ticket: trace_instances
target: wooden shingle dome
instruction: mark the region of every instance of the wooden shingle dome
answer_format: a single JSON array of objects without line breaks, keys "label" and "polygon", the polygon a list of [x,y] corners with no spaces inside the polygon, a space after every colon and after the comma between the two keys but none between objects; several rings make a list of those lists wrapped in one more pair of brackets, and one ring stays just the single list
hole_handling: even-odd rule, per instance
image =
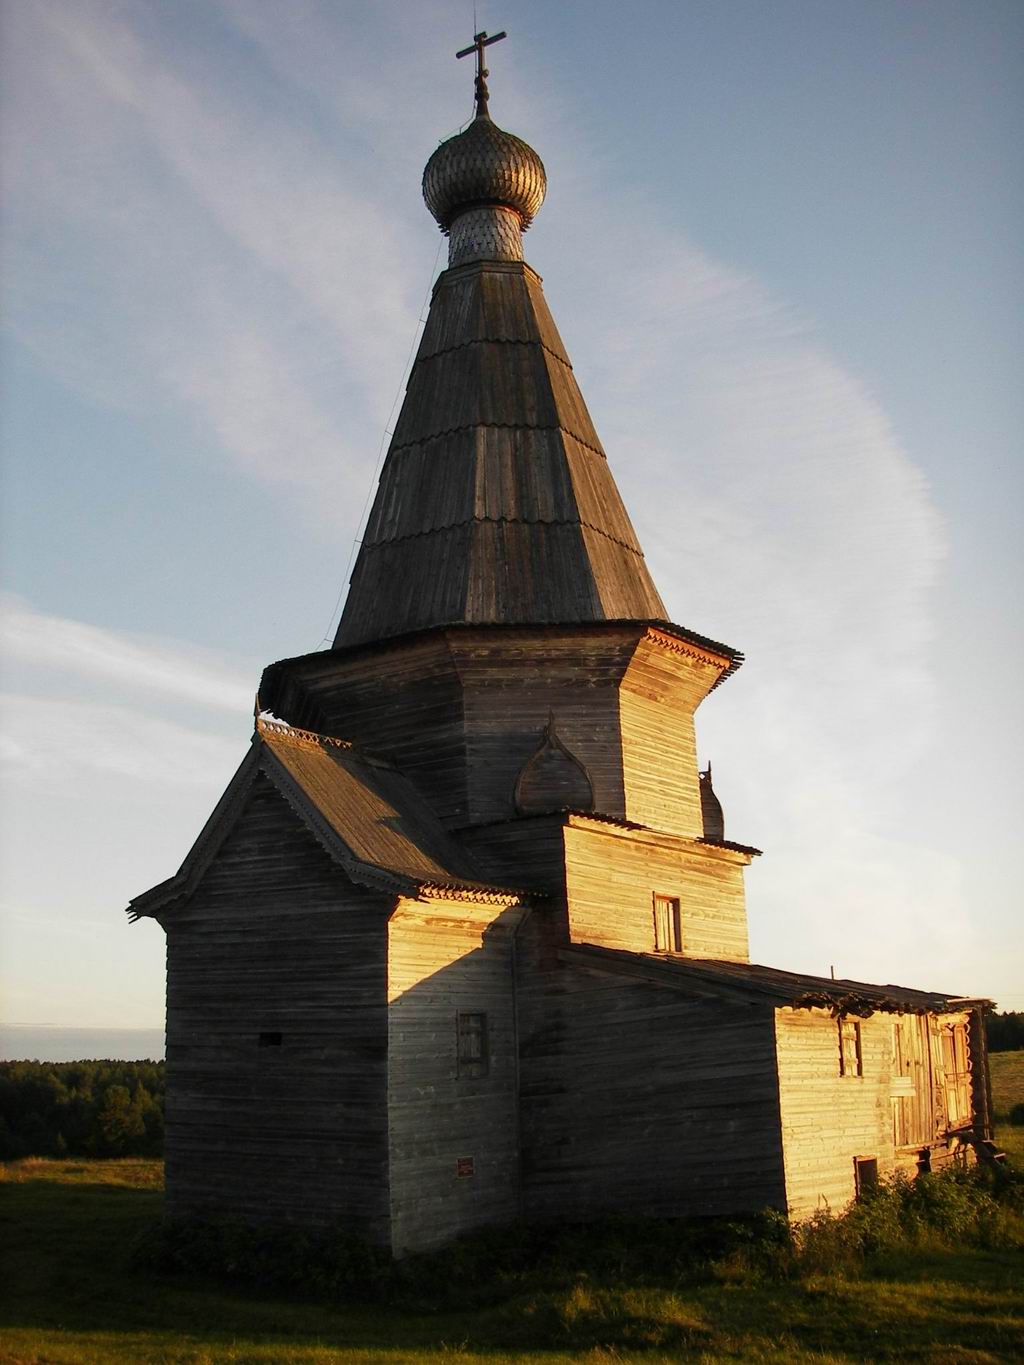
[{"label": "wooden shingle dome", "polygon": [[428,160],[423,177],[423,194],[428,209],[446,234],[457,215],[469,209],[484,206],[499,206],[515,210],[521,219],[521,230],[527,229],[541,206],[546,193],[546,173],[540,157],[527,143],[498,127],[487,114],[476,117],[465,131],[442,143]]}]

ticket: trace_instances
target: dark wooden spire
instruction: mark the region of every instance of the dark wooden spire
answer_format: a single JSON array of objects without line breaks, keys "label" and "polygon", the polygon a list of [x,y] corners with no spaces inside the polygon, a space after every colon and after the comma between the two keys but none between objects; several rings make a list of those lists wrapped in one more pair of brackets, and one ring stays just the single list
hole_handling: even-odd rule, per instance
[{"label": "dark wooden spire", "polygon": [[355,568],[335,647],[348,646],[447,624],[528,624],[665,619],[665,609],[654,586],[535,273],[522,262],[485,260],[446,271],[440,278]]}]

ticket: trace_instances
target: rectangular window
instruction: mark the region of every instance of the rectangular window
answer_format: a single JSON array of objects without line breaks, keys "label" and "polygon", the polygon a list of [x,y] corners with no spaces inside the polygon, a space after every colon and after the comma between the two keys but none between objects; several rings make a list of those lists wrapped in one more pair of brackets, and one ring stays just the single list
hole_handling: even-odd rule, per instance
[{"label": "rectangular window", "polygon": [[856,1198],[860,1199],[878,1186],[878,1163],[876,1157],[854,1157]]},{"label": "rectangular window", "polygon": [[854,1020],[841,1015],[838,1021],[839,1039],[839,1075],[844,1076],[863,1076],[861,1025],[860,1020]]},{"label": "rectangular window", "polygon": [[283,1042],[283,1033],[279,1032],[261,1032],[258,1036],[258,1047],[262,1048],[282,1046]]},{"label": "rectangular window", "polygon": [[681,908],[680,899],[654,894],[655,951],[682,952]]},{"label": "rectangular window", "polygon": [[457,1068],[459,1076],[485,1076],[489,1069],[489,1053],[487,1023],[487,1014],[478,1012],[458,1012],[457,1017]]}]

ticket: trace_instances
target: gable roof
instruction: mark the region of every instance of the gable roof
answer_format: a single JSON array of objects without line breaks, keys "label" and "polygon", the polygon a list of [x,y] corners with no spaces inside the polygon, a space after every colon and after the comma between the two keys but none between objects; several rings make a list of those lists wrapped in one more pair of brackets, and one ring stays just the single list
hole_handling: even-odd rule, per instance
[{"label": "gable roof", "polygon": [[991,1001],[926,991],[894,985],[877,985],[842,979],[825,978],[748,963],[631,952],[585,944],[575,944],[558,952],[559,959],[572,966],[624,975],[700,997],[708,997],[776,1007],[828,1008],[835,1014],[869,1015],[876,1012],[905,1013],[946,1013]]},{"label": "gable roof", "polygon": [[351,646],[442,625],[571,623],[620,619],[664,621],[665,613],[544,297],[539,276],[521,261],[483,261],[447,270],[440,276],[352,577],[334,647]]},{"label": "gable roof", "polygon": [[407,779],[385,761],[355,750],[350,743],[260,719],[249,751],[179,871],[173,877],[133,899],[126,910],[132,921],[154,915],[191,894],[234,826],[257,777],[265,775],[346,876],[357,883],[406,895],[451,894],[470,900],[518,903],[519,892],[479,880],[471,857],[449,835]]}]

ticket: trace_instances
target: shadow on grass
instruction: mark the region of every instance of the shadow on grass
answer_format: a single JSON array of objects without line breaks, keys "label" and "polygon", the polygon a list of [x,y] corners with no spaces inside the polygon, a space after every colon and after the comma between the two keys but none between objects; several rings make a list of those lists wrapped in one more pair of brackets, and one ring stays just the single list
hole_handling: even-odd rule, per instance
[{"label": "shadow on grass", "polygon": [[9,1256],[0,1326],[40,1344],[15,1356],[27,1360],[297,1361],[574,1359],[600,1359],[788,1361],[912,1361],[946,1365],[1020,1360],[1024,1354],[1024,1257],[1014,1252],[948,1252],[877,1260],[857,1279],[823,1275],[777,1282],[704,1264],[699,1271],[672,1264],[638,1279],[624,1243],[588,1251],[583,1231],[568,1238],[591,1273],[573,1272],[571,1254],[560,1273],[545,1277],[529,1266],[497,1286],[487,1302],[470,1303],[472,1264],[464,1263],[468,1302],[460,1308],[449,1283],[442,1311],[428,1312],[429,1291],[401,1304],[300,1301],[137,1269],[136,1251],[159,1228],[160,1190],[128,1182],[124,1173],[68,1162],[67,1184],[53,1170],[0,1184],[0,1225]]}]

